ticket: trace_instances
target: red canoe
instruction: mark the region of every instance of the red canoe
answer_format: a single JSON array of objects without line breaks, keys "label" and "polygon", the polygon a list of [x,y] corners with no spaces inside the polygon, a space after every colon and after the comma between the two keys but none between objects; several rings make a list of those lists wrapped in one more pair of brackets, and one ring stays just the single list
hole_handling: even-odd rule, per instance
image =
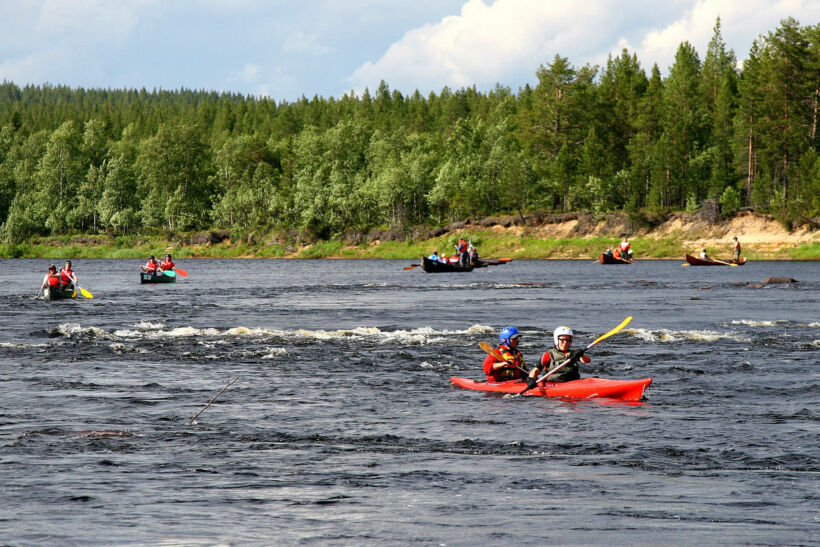
[{"label": "red canoe", "polygon": [[[526,392],[525,395],[551,397],[586,398],[605,398],[626,401],[638,401],[642,399],[646,390],[652,382],[651,377],[637,380],[616,380],[591,377],[563,383],[549,383],[535,388]],[[476,381],[455,376],[450,378],[451,382],[455,385],[465,389],[502,393],[520,393],[526,387],[526,383],[518,380],[502,382]]]}]

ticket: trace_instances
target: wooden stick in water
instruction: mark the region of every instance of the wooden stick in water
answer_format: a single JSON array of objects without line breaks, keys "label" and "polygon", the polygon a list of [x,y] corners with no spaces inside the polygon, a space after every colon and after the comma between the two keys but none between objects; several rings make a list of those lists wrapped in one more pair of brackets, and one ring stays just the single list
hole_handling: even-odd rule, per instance
[{"label": "wooden stick in water", "polygon": [[195,415],[188,423],[189,425],[206,409],[232,384],[239,379],[239,376],[229,383],[219,392]]}]

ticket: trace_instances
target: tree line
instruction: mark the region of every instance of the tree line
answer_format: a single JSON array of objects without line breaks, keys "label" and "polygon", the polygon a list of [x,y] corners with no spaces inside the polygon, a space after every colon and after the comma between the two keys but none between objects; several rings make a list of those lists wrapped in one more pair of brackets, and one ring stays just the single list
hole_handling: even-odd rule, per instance
[{"label": "tree line", "polygon": [[373,92],[279,103],[270,98],[203,91],[80,89],[48,85],[20,87],[5,80],[0,87],[0,222],[3,239],[13,242],[39,235],[82,233],[136,234],[150,232],[225,229],[235,231],[292,230],[325,240],[352,229],[432,225],[469,217],[547,211],[625,211],[649,215],[714,205],[726,216],[746,206],[770,212],[787,222],[820,215],[820,165],[817,124],[820,89],[820,25],[802,26],[792,18],[755,40],[741,69],[723,40],[719,18],[703,59],[689,42],[681,43],[665,79],[656,64],[647,74],[633,52],[610,57],[604,66],[575,66],[559,55],[536,70],[537,83],[514,92],[500,84],[488,93],[469,88],[406,96],[383,83]]}]

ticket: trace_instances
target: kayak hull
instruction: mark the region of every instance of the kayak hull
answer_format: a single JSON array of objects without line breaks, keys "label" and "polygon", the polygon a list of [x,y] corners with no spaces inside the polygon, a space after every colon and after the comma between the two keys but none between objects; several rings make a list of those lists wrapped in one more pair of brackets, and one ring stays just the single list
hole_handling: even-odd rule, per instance
[{"label": "kayak hull", "polygon": [[175,283],[177,277],[168,275],[161,274],[154,274],[147,272],[140,272],[140,284],[153,283]]},{"label": "kayak hull", "polygon": [[726,261],[718,261],[711,259],[704,259],[687,254],[686,253],[685,258],[688,264],[696,266],[725,266],[734,264],[738,265],[742,265],[746,263],[746,258],[742,257],[737,263],[732,260]]},{"label": "kayak hull", "polygon": [[[578,398],[605,398],[626,401],[638,401],[642,399],[646,390],[652,382],[652,378],[647,378],[635,380],[619,380],[591,377],[573,381],[560,383],[547,383],[526,392],[525,395],[532,396]],[[503,382],[477,381],[454,376],[449,379],[453,384],[464,389],[500,393],[518,394],[526,388],[526,383],[519,380],[514,380]]]}]

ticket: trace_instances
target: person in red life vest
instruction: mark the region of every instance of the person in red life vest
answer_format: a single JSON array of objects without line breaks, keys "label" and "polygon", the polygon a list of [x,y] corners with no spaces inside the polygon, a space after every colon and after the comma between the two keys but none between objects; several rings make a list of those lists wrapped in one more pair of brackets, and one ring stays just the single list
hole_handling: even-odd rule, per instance
[{"label": "person in red life vest", "polygon": [[568,327],[562,326],[555,329],[553,336],[555,346],[543,354],[541,361],[530,373],[527,379],[528,387],[532,388],[536,386],[536,380],[542,373],[547,372],[568,360],[571,361],[554,374],[545,379],[546,382],[555,383],[567,382],[580,379],[579,361],[587,364],[591,362],[590,358],[584,354],[584,350],[570,351],[574,332]]},{"label": "person in red life vest", "polygon": [[42,284],[41,291],[47,288],[54,289],[58,288],[60,284],[60,277],[58,273],[55,265],[50,265],[50,266]]},{"label": "person in red life vest", "polygon": [[456,246],[456,254],[459,255],[463,252],[467,251],[468,245],[464,237],[460,238]]},{"label": "person in red life vest", "polygon": [[460,238],[456,246],[456,256],[458,259],[459,265],[463,266],[467,266],[469,262],[468,246],[466,241],[464,238]]},{"label": "person in red life vest", "polygon": [[497,349],[503,359],[499,361],[491,355],[486,356],[483,365],[483,369],[489,381],[502,381],[525,378],[527,372],[527,368],[523,356],[517,348],[520,337],[519,331],[513,325],[503,328],[499,335],[499,339],[500,343]]},{"label": "person in red life vest", "polygon": [[159,263],[156,259],[154,255],[150,255],[148,261],[145,265],[140,266],[141,270],[150,274],[155,275],[159,267]]},{"label": "person in red life vest", "polygon": [[621,256],[619,248],[616,248],[614,252],[613,253],[614,258],[621,258]]},{"label": "person in red life vest", "polygon": [[159,267],[162,271],[173,270],[175,269],[175,265],[170,254],[166,254],[164,260],[160,263]]},{"label": "person in red life vest", "polygon": [[72,265],[70,260],[67,260],[63,268],[60,269],[59,274],[59,278],[60,288],[67,290],[73,289],[77,282],[77,278],[76,274],[72,270]]}]

